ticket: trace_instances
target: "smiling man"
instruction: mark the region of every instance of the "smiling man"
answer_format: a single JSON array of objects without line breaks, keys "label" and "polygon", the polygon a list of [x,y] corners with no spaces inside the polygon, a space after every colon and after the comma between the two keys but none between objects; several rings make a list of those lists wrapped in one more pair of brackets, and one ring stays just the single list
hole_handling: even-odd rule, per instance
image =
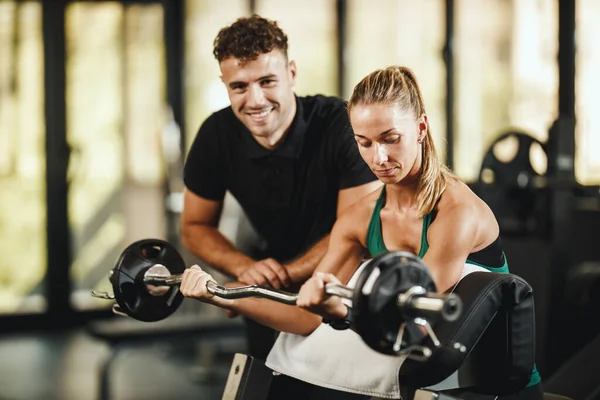
[{"label": "smiling man", "polygon": [[[184,245],[206,263],[245,284],[257,284],[294,290],[310,277],[327,249],[330,231],[337,216],[347,207],[381,185],[360,156],[350,126],[345,102],[337,98],[319,95],[308,97],[295,96],[294,89],[297,70],[295,62],[288,59],[288,38],[275,22],[255,15],[248,18],[241,18],[219,32],[214,43],[214,54],[220,66],[221,78],[227,89],[231,106],[212,114],[201,126],[188,155],[184,171],[185,192],[182,219],[182,235]],[[267,244],[263,253],[250,255],[242,253],[217,230],[226,191],[236,198],[257,232]],[[274,341],[276,332],[248,321],[249,353],[264,360]]]}]

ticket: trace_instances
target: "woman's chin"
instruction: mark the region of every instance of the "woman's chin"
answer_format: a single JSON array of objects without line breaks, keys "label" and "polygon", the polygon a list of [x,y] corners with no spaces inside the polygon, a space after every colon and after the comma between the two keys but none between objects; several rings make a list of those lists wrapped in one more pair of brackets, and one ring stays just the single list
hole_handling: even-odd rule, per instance
[{"label": "woman's chin", "polygon": [[386,185],[399,183],[401,181],[400,177],[396,175],[391,175],[393,176],[378,176],[378,178],[382,183],[386,184]]}]

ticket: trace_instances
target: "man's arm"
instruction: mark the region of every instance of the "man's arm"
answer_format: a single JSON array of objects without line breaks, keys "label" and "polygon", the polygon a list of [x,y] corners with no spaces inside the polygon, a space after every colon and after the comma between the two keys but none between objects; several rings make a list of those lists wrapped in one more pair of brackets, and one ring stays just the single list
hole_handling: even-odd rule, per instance
[{"label": "man's arm", "polygon": [[[329,234],[319,241],[302,256],[286,265],[288,273],[293,283],[302,283],[311,277],[318,264],[326,254],[329,243]],[[347,208],[366,195],[381,187],[382,183],[378,180],[376,180],[365,184],[340,190],[338,195],[337,214],[338,218]]]},{"label": "man's arm", "polygon": [[184,193],[184,210],[182,214],[182,241],[185,247],[209,265],[230,276],[249,284],[269,285],[277,289],[289,286],[290,280],[288,273],[277,261],[271,258],[257,261],[239,251],[217,228],[222,210],[223,201],[210,200],[201,197],[186,189]]},{"label": "man's arm", "polygon": [[217,140],[225,134],[224,127],[217,123],[218,117],[216,113],[205,120],[201,126],[192,144],[184,166],[184,205],[181,217],[181,229],[183,245],[191,252],[208,264],[228,275],[237,277],[244,268],[256,261],[241,252],[218,230],[218,226],[222,211],[224,198],[227,190],[226,175],[222,166],[222,157],[227,147],[227,141],[221,141]]},{"label": "man's arm", "polygon": [[218,225],[223,207],[223,201],[214,201],[203,198],[186,189],[184,193],[184,205],[181,219],[182,241],[184,246],[190,251],[211,266],[230,276],[235,277],[239,276],[247,266],[252,264],[256,261],[239,251],[218,229]]}]

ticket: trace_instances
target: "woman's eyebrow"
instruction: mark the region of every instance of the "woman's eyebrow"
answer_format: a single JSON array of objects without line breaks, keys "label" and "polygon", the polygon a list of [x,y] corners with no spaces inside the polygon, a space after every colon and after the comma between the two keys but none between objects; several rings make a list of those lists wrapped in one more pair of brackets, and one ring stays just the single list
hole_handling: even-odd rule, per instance
[{"label": "woman's eyebrow", "polygon": [[[379,136],[382,136],[387,134],[391,132],[395,128],[391,128],[385,131],[380,133]],[[355,133],[354,136],[361,138],[368,139],[368,138],[362,135],[358,134]]]}]

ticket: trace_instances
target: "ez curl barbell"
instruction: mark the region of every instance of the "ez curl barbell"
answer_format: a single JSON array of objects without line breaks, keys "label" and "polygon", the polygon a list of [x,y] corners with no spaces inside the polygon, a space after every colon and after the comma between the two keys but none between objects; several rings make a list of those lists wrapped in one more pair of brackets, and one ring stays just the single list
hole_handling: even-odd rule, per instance
[{"label": "ez curl barbell", "polygon": [[[376,257],[369,261],[359,276],[354,288],[332,283],[326,284],[326,293],[351,300],[353,328],[372,349],[385,354],[403,354],[423,340],[423,336],[429,336],[435,347],[439,344],[432,327],[439,320],[454,321],[461,315],[462,303],[456,294],[438,294],[433,281],[426,267],[418,257],[406,252],[391,252]],[[147,239],[132,243],[123,251],[109,277],[114,294],[92,291],[93,296],[105,299],[115,299],[117,303],[112,307],[115,313],[128,316],[141,321],[150,322],[161,320],[171,315],[183,301],[183,296],[179,290],[186,264],[179,253],[170,243],[156,239]],[[290,305],[296,305],[297,294],[257,285],[228,288],[211,281],[207,283],[207,290],[213,295],[228,299],[259,297]],[[432,352],[427,348],[417,346],[425,357]]]}]

